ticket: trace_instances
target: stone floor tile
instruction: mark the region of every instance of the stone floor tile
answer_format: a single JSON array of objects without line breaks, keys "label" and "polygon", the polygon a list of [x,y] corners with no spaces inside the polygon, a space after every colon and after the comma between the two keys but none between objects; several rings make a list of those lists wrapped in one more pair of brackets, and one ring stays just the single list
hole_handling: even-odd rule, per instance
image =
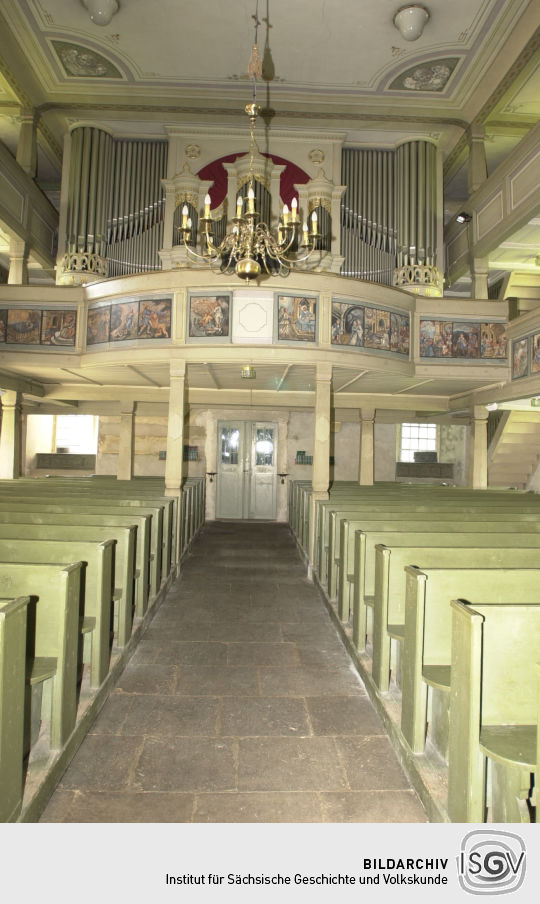
[{"label": "stone floor tile", "polygon": [[237,786],[233,742],[226,739],[221,740],[193,738],[155,739],[146,739],[140,756],[131,790],[144,791],[214,791],[235,790]]},{"label": "stone floor tile", "polygon": [[258,672],[255,666],[230,666],[217,668],[205,666],[184,666],[180,668],[176,691],[177,695],[200,696],[209,695],[214,696],[237,695],[259,696],[259,689]]},{"label": "stone floor tile", "polygon": [[172,736],[215,736],[218,710],[218,699],[210,697],[186,697],[178,695],[168,696],[146,695],[138,695],[133,697],[131,709],[124,719],[121,731],[123,735],[139,735],[166,738]]},{"label": "stone floor tile", "polygon": [[193,793],[175,792],[121,792],[57,791],[41,817],[41,822],[86,823],[181,823],[191,822],[195,798]]},{"label": "stone floor tile", "polygon": [[371,703],[367,697],[355,696],[312,697],[307,696],[306,703],[314,735],[381,735],[386,736],[384,728]]},{"label": "stone floor tile", "polygon": [[125,694],[121,692],[114,691],[107,700],[90,730],[90,734],[111,735],[116,735],[121,734],[123,725],[133,704],[134,696]]},{"label": "stone floor tile", "polygon": [[336,738],[336,744],[346,771],[349,784],[351,789],[360,791],[369,790],[391,790],[404,789],[408,787],[408,783],[394,751],[387,737],[376,736],[359,738],[355,737]]},{"label": "stone floor tile", "polygon": [[311,733],[304,702],[301,698],[251,697],[231,697],[223,699],[220,717],[221,735],[238,737],[261,736],[305,736]]},{"label": "stone floor tile", "polygon": [[312,792],[298,792],[294,793],[278,792],[226,792],[218,794],[207,793],[197,794],[193,822],[202,823],[318,823],[323,821],[321,805],[318,795]]},{"label": "stone floor tile", "polygon": [[266,623],[244,624],[224,623],[212,625],[209,630],[209,639],[214,641],[229,642],[249,642],[276,643],[282,639],[281,632],[281,624],[277,623]]},{"label": "stone floor tile", "polygon": [[409,823],[428,822],[426,814],[417,796],[413,790],[398,790],[386,791],[359,791],[343,793],[325,792],[320,795],[324,817],[324,821],[334,823],[346,823],[350,822],[367,823]]},{"label": "stone floor tile", "polygon": [[162,665],[193,665],[224,666],[228,664],[227,655],[228,644],[199,641],[182,641],[162,639],[147,641],[139,647],[134,656],[132,661],[158,663]]},{"label": "stone floor tile", "polygon": [[288,791],[343,790],[347,788],[346,776],[340,762],[333,739],[327,738],[247,738],[239,741],[238,776],[238,789],[245,791]]},{"label": "stone floor tile", "polygon": [[117,685],[117,689],[130,694],[137,693],[156,694],[173,693],[177,677],[177,668],[171,665],[149,664],[140,664],[130,661],[120,678]]},{"label": "stone floor tile", "polygon": [[62,778],[59,787],[65,789],[76,789],[98,791],[115,791],[127,789],[142,749],[142,739],[136,739],[109,735],[105,744],[103,737],[97,734],[89,734]]},{"label": "stone floor tile", "polygon": [[296,645],[292,643],[239,643],[235,642],[227,644],[227,665],[260,665],[276,667],[300,665]]},{"label": "stone floor tile", "polygon": [[278,669],[262,666],[259,670],[262,695],[273,695],[336,696],[361,694],[365,693],[356,673],[345,667],[327,668],[296,667]]}]

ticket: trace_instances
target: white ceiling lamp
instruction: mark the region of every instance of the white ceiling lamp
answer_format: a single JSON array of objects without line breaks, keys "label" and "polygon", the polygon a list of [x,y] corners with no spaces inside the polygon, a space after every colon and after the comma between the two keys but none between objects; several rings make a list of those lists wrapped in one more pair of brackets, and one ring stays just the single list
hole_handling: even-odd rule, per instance
[{"label": "white ceiling lamp", "polygon": [[90,14],[91,21],[96,25],[105,26],[109,24],[113,16],[118,10],[119,7],[118,0],[83,0],[84,3]]},{"label": "white ceiling lamp", "polygon": [[394,17],[393,21],[395,26],[399,31],[403,38],[408,41],[414,41],[421,37],[425,26],[430,16],[429,12],[424,6],[414,4],[400,8]]}]

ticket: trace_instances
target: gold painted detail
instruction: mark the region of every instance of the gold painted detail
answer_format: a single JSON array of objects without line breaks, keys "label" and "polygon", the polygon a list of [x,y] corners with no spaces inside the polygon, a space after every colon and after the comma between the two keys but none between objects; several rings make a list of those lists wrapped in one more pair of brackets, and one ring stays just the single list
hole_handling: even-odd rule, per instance
[{"label": "gold painted detail", "polygon": [[198,194],[190,192],[181,192],[176,194],[175,199],[175,208],[184,203],[189,203],[196,209],[198,208],[199,200]]},{"label": "gold painted detail", "polygon": [[319,197],[309,198],[309,214],[319,207],[321,207],[327,211],[330,216],[332,212],[331,207],[331,200],[327,198]]},{"label": "gold painted detail", "polygon": [[[270,180],[261,175],[257,173],[253,174],[254,179],[264,186],[270,194],[271,189],[270,184]],[[249,182],[251,177],[250,177],[249,173],[244,176],[238,178],[237,183],[237,193]]]},{"label": "gold painted detail", "polygon": [[431,287],[441,294],[443,289],[442,278],[439,270],[435,267],[420,265],[408,265],[394,270],[393,285],[395,286],[407,289],[413,289],[423,287]]},{"label": "gold painted detail", "polygon": [[94,253],[84,252],[77,252],[75,253],[68,253],[63,256],[61,268],[63,272],[71,272],[86,273],[107,277],[108,273],[108,261],[99,255]]},{"label": "gold painted detail", "polygon": [[185,151],[187,158],[194,159],[199,157],[201,152],[201,147],[195,144],[191,144],[186,146]]}]

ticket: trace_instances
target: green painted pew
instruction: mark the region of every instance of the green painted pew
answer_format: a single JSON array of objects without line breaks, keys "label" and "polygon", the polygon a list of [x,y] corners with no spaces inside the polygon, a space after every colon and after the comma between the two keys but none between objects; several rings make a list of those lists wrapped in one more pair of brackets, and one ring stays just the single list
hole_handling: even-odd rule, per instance
[{"label": "green painted pew", "polygon": [[[107,532],[107,536],[115,536],[116,527],[127,530],[132,534],[134,527],[136,532],[135,551],[135,612],[138,617],[143,617],[148,607],[151,557],[151,515],[132,514],[111,516],[100,514],[75,514],[66,512],[58,513],[24,511],[14,510],[0,511],[0,524],[3,528],[7,525],[17,526],[26,524],[31,525],[50,525],[55,532],[57,527],[68,529],[72,527],[93,528]],[[129,609],[128,603],[125,609]]]},{"label": "green painted pew", "polygon": [[[115,613],[114,624],[116,645],[121,648],[127,644],[131,636],[134,612],[135,557],[137,529],[134,525],[110,527],[50,524],[44,525],[26,523],[10,524],[0,522],[0,543],[6,539],[40,541],[45,540],[69,542],[73,541],[80,542],[84,541],[96,544],[111,539],[116,543],[114,555],[114,591]],[[68,561],[72,561],[71,549],[67,545]]]},{"label": "green painted pew", "polygon": [[463,527],[467,530],[447,530],[448,525],[439,522],[424,522],[420,531],[417,521],[397,523],[393,529],[387,528],[355,532],[355,542],[352,623],[353,642],[357,650],[361,652],[366,648],[366,638],[368,631],[368,611],[374,606],[375,582],[375,550],[377,545],[413,546],[417,547],[433,545],[443,546],[462,545],[466,541],[458,541],[457,537],[466,533],[471,535],[470,544],[482,542],[477,538],[483,535],[489,536],[491,530],[481,522],[469,522]]},{"label": "green painted pew", "polygon": [[0,563],[0,596],[6,597],[31,596],[28,615],[27,652],[27,682],[32,685],[48,681],[50,693],[50,743],[51,749],[60,749],[65,745],[75,726],[77,711],[77,687],[80,620],[80,593],[83,566],[81,561],[62,568],[48,564]]},{"label": "green painted pew", "polygon": [[[516,502],[514,498],[505,505],[474,502],[455,498],[439,503],[438,499],[422,494],[417,494],[416,500],[409,499],[401,501],[388,499],[361,503],[345,503],[339,506],[331,502],[319,504],[319,536],[318,555],[315,564],[318,570],[320,583],[325,584],[328,580],[328,571],[331,561],[335,560],[336,552],[330,549],[338,543],[337,530],[330,539],[330,518],[332,513],[340,513],[350,520],[359,520],[369,514],[387,514],[389,520],[395,518],[405,517],[406,513],[416,513],[428,515],[430,522],[439,517],[444,518],[453,512],[457,520],[470,514],[486,512],[486,516],[499,514],[506,515],[514,511],[521,517],[528,514],[532,520],[540,519],[540,507],[536,505],[527,505],[521,501]],[[339,519],[334,515],[334,523],[339,523]]]},{"label": "green painted pew", "polygon": [[[390,521],[387,515],[370,515],[361,520],[351,521],[344,517],[340,520],[340,540],[339,547],[340,561],[337,563],[337,553],[334,559],[334,576],[329,575],[328,586],[328,595],[331,600],[337,595],[338,611],[345,613],[349,610],[354,581],[354,565],[355,531],[362,529],[366,531],[376,528],[380,523],[380,528],[393,530],[402,523],[394,518]],[[481,530],[481,524],[492,533],[533,533],[540,532],[540,517],[505,512],[487,513],[483,511],[468,513],[465,519],[461,512],[449,511],[439,517],[440,513],[435,511],[434,517],[427,517],[425,513],[407,513],[405,522],[409,524],[418,523],[418,529],[423,530],[422,524],[440,520],[445,529],[458,531],[470,529]],[[349,615],[345,615],[341,620],[347,620]]]},{"label": "green painted pew", "polygon": [[80,506],[82,513],[101,510],[106,511],[113,507],[126,513],[131,510],[153,515],[152,529],[157,534],[152,542],[153,572],[152,585],[156,594],[159,590],[162,578],[166,578],[170,571],[173,540],[172,532],[174,511],[172,498],[139,500],[120,497],[117,492],[106,495],[88,491],[82,495],[74,491],[57,493],[52,486],[48,491],[37,489],[32,492],[17,492],[16,488],[8,492],[2,492],[2,505],[12,502],[17,506],[21,504],[44,505],[63,505]]},{"label": "green painted pew", "polygon": [[26,663],[27,609],[30,599],[29,595],[15,599],[0,599],[0,822],[15,821],[21,809],[23,792],[23,751]]},{"label": "green painted pew", "polygon": [[83,597],[81,632],[89,635],[91,644],[90,661],[90,687],[97,688],[102,684],[109,670],[114,587],[114,559],[116,540],[110,539],[100,542],[52,540],[12,539],[0,539],[0,563],[33,563],[63,565],[79,561],[84,563],[84,584],[81,590]]},{"label": "green painted pew", "polygon": [[[413,564],[422,569],[433,567],[456,567],[457,561],[462,568],[477,567],[495,567],[507,564],[506,560],[514,558],[511,553],[540,548],[540,534],[522,534],[508,533],[473,533],[467,529],[472,526],[468,523],[466,532],[448,537],[434,534],[429,542],[416,546],[401,542],[401,538],[394,538],[388,545],[378,544],[375,549],[375,585],[373,615],[372,677],[379,691],[387,692],[389,685],[391,639],[403,642],[405,628],[406,567]],[[527,567],[529,555],[527,551]]]},{"label": "green painted pew", "polygon": [[87,515],[104,516],[128,516],[128,523],[138,523],[135,516],[146,515],[151,517],[150,546],[150,593],[154,598],[159,593],[161,582],[162,517],[162,510],[154,507],[139,507],[126,513],[126,508],[122,506],[116,506],[113,502],[106,505],[93,505],[78,503],[55,503],[20,501],[7,501],[1,500],[0,505],[0,517],[3,512],[43,514],[63,514],[73,515],[79,517],[76,523],[85,524]]},{"label": "green painted pew", "polygon": [[[540,776],[540,734],[538,727],[540,708],[539,678],[540,640],[540,604],[510,604],[469,603],[464,600],[453,600],[451,604],[452,620],[448,810],[451,821],[480,823],[486,819],[486,807],[490,804],[490,818],[493,823],[530,822],[528,803],[531,785],[531,773]],[[486,758],[490,761],[490,781],[486,797]],[[532,803],[536,803],[536,821],[538,821],[539,793],[536,786]]]},{"label": "green painted pew", "polygon": [[[445,696],[440,702],[442,711],[448,703],[451,675],[451,646],[452,624],[450,601],[456,597],[495,603],[538,602],[540,597],[540,569],[533,566],[538,563],[538,550],[500,550],[501,567],[483,568],[428,568],[406,567],[405,631],[404,635],[401,678],[402,700],[401,732],[413,753],[423,753],[425,744],[427,717],[428,686]],[[437,736],[444,737],[445,731],[435,726]],[[509,648],[508,655],[513,657],[513,651]]]}]

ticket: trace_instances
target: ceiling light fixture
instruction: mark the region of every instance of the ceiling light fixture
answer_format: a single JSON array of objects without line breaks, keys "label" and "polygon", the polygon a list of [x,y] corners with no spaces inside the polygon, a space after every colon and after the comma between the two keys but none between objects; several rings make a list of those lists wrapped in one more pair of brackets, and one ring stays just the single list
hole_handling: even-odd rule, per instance
[{"label": "ceiling light fixture", "polygon": [[91,21],[96,25],[105,26],[109,24],[113,15],[117,12],[119,7],[118,0],[83,0],[84,3],[90,14]]},{"label": "ceiling light fixture", "polygon": [[227,274],[235,273],[239,277],[248,281],[259,278],[263,274],[286,277],[292,268],[308,259],[316,249],[319,236],[316,211],[311,214],[309,230],[307,222],[301,226],[297,199],[293,198],[290,212],[287,205],[283,206],[276,237],[272,234],[267,224],[258,220],[258,215],[255,209],[255,190],[254,157],[256,151],[260,153],[254,136],[255,126],[260,107],[256,101],[256,90],[257,78],[262,76],[262,66],[257,43],[258,24],[258,0],[254,17],[255,25],[254,43],[247,73],[253,80],[253,100],[244,107],[250,122],[249,170],[246,184],[248,189],[246,198],[239,194],[237,198],[236,216],[232,219],[233,227],[219,245],[215,245],[212,232],[211,201],[210,194],[205,195],[204,215],[201,219],[201,254],[196,253],[190,245],[192,225],[187,205],[182,207],[182,224],[178,228],[188,254],[218,266],[221,271]]},{"label": "ceiling light fixture", "polygon": [[462,211],[456,215],[456,222],[460,223],[460,224],[469,222],[472,220],[472,216],[468,213],[464,211]]},{"label": "ceiling light fixture", "polygon": [[497,410],[498,408],[498,403],[494,402],[486,405],[485,407],[488,411],[492,412]]},{"label": "ceiling light fixture", "polygon": [[408,41],[414,41],[421,37],[425,26],[430,16],[429,12],[424,6],[414,4],[400,8],[394,17],[393,22],[403,38]]}]

